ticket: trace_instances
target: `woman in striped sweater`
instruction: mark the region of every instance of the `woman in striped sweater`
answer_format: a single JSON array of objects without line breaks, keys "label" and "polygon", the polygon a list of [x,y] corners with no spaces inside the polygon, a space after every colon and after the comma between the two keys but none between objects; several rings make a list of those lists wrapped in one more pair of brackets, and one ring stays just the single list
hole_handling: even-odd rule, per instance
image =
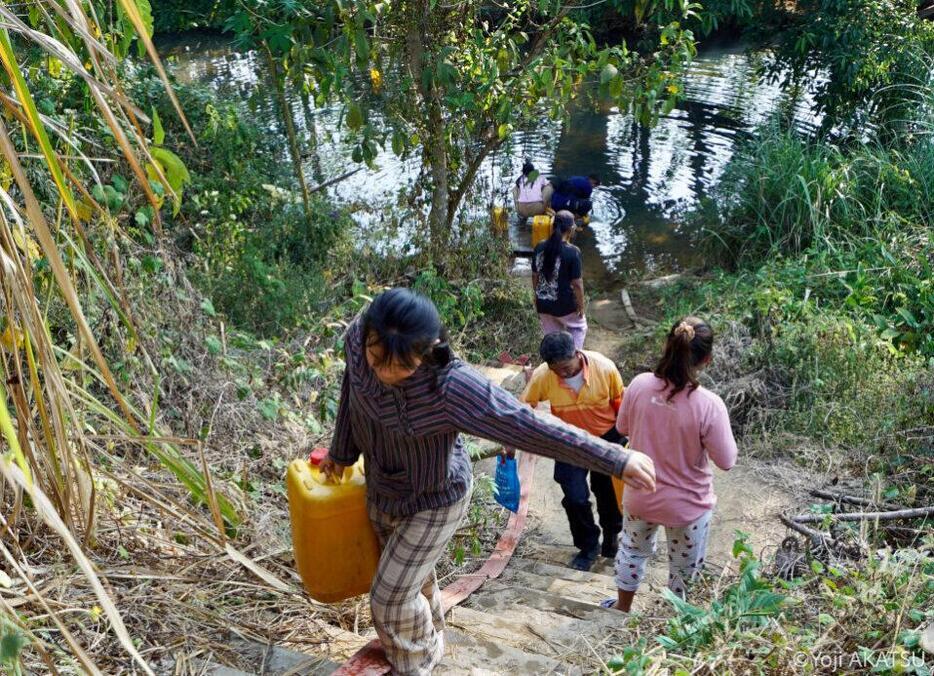
[{"label": "woman in striped sweater", "polygon": [[631,487],[652,491],[655,487],[653,461],[638,451],[629,451],[553,419],[540,418],[510,394],[496,386],[452,354],[436,308],[430,300],[407,289],[397,288],[378,296],[346,332],[344,344],[346,363],[336,424],[328,458],[322,464],[322,470],[337,477],[363,453],[366,465],[368,511],[383,550],[370,594],[373,622],[395,674],[429,674],[442,657],[444,619],[434,569],[467,509],[472,485],[472,466],[459,433],[467,433],[612,476],[621,476]]}]

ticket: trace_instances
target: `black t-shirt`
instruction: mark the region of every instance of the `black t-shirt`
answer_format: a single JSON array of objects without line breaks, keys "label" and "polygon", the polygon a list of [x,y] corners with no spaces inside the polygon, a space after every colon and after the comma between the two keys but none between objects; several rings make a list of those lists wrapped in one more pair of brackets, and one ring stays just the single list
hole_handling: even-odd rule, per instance
[{"label": "black t-shirt", "polygon": [[541,314],[547,314],[558,317],[570,314],[577,310],[577,305],[571,285],[572,281],[581,278],[582,272],[580,249],[563,241],[561,251],[555,262],[554,269],[550,280],[546,280],[541,271],[544,264],[544,252],[547,241],[537,244],[532,257],[532,271],[538,274],[538,283],[535,289],[537,311]]}]

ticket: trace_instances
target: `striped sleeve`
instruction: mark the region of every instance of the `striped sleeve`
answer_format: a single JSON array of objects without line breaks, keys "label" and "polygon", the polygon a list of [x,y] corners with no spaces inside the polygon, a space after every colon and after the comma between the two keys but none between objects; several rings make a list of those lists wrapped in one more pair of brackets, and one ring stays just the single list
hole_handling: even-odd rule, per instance
[{"label": "striped sleeve", "polygon": [[333,435],[328,455],[337,463],[343,465],[351,465],[359,458],[360,452],[353,439],[351,428],[351,418],[349,390],[349,364],[345,369],[342,379],[341,391]]},{"label": "striped sleeve", "polygon": [[497,386],[466,365],[456,364],[451,370],[444,386],[444,405],[446,415],[451,425],[459,431],[523,450],[612,476],[621,476],[629,454],[619,446],[602,440],[579,429],[565,424],[552,417],[540,417],[505,390]]}]

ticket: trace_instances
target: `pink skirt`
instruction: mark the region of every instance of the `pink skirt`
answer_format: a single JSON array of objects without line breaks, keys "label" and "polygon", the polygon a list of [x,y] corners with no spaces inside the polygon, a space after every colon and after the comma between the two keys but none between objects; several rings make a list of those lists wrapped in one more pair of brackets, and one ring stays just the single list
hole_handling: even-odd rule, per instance
[{"label": "pink skirt", "polygon": [[561,331],[566,331],[570,333],[573,338],[576,349],[581,350],[583,347],[588,327],[586,317],[580,317],[577,312],[559,317],[547,314],[539,314],[540,323],[544,335],[554,332]]}]

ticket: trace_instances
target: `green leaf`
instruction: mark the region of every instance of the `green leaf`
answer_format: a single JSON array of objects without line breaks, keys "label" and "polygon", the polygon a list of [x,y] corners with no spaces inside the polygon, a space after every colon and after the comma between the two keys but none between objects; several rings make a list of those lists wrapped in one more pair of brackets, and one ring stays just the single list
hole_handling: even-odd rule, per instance
[{"label": "green leaf", "polygon": [[600,75],[600,84],[605,85],[618,75],[618,70],[615,65],[611,64],[606,64],[603,68]]},{"label": "green leaf", "polygon": [[153,157],[161,166],[170,187],[177,193],[181,192],[182,188],[192,179],[183,161],[174,153],[168,149],[156,147],[151,149],[151,153]]},{"label": "green leaf", "polygon": [[259,410],[261,414],[266,420],[273,421],[278,417],[280,405],[278,400],[270,398],[259,401]]},{"label": "green leaf", "polygon": [[[153,158],[160,166],[168,184],[176,196],[174,211],[176,216],[180,208],[184,186],[192,180],[190,174],[184,163],[176,154],[169,150],[161,147],[154,147],[149,150]],[[151,180],[158,180],[158,175],[150,164],[147,168],[147,173]]]},{"label": "green leaf", "polygon": [[216,317],[216,311],[211,300],[208,297],[202,300],[200,307],[204,313],[211,317]]},{"label": "green leaf", "polygon": [[23,648],[27,645],[28,639],[15,628],[8,627],[0,640],[0,662],[11,664],[17,661]]},{"label": "green leaf", "polygon": [[145,255],[141,261],[143,270],[148,273],[158,273],[163,267],[163,261],[158,257],[150,255]]},{"label": "green leaf", "polygon": [[127,194],[129,186],[127,180],[119,174],[114,174],[111,178],[111,182],[113,186],[119,193]]},{"label": "green leaf", "polygon": [[918,321],[912,313],[906,308],[901,307],[896,310],[899,314],[911,328],[916,329],[920,327]]},{"label": "green leaf", "polygon": [[497,129],[499,139],[505,139],[509,134],[511,130],[511,125],[507,123],[499,124],[498,131]]},{"label": "green leaf", "polygon": [[818,620],[820,624],[829,625],[833,624],[836,620],[831,615],[824,613],[820,613],[818,616]]},{"label": "green leaf", "polygon": [[164,143],[165,133],[161,120],[155,107],[153,107],[152,112],[153,137],[152,139],[153,145],[160,146]]},{"label": "green leaf", "polygon": [[218,337],[212,335],[205,338],[205,343],[207,348],[210,354],[215,355],[219,354],[222,350],[222,346],[221,342]]},{"label": "green leaf", "polygon": [[920,632],[912,630],[904,630],[899,634],[899,639],[903,646],[909,649],[916,649],[919,645],[921,636]]},{"label": "green leaf", "polygon": [[363,113],[359,105],[355,102],[351,102],[348,106],[348,109],[346,119],[346,126],[352,131],[357,131],[364,125],[364,118]]},{"label": "green leaf", "polygon": [[368,63],[370,54],[370,49],[365,30],[362,27],[357,29],[354,35],[354,41],[357,58],[360,63],[358,64],[359,68]]},{"label": "green leaf", "polygon": [[[122,38],[119,47],[119,55],[126,55],[128,51],[131,41],[138,35],[134,24],[126,14],[118,2],[117,5],[117,16],[120,23],[120,29],[122,34]],[[148,37],[152,37],[154,30],[154,23],[151,5],[149,0],[133,0],[136,6],[141,18]],[[141,39],[137,39],[137,47],[140,58],[146,55],[145,42]]]},{"label": "green leaf", "polygon": [[403,153],[405,148],[405,144],[404,135],[398,132],[394,132],[392,136],[391,145],[394,154],[400,157]]}]

